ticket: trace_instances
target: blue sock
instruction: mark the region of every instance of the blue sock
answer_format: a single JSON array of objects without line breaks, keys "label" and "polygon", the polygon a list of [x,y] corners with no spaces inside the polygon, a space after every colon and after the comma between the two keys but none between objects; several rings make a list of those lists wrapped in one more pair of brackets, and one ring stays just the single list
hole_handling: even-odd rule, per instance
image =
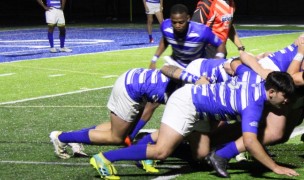
[{"label": "blue sock", "polygon": [[215,154],[221,157],[229,160],[234,157],[238,154],[239,154],[239,153],[236,146],[235,142],[231,142],[227,144],[222,148],[216,151]]},{"label": "blue sock", "polygon": [[149,39],[152,39],[152,35],[153,34],[149,35]]},{"label": "blue sock", "polygon": [[85,128],[78,130],[76,131],[87,131],[93,129],[97,128],[95,127],[97,126],[91,126],[93,127]]},{"label": "blue sock", "polygon": [[63,48],[65,44],[64,45],[65,41],[65,36],[66,35],[62,36],[63,35],[59,36],[60,42],[60,47]]},{"label": "blue sock", "polygon": [[133,140],[141,128],[142,129],[145,125],[146,123],[147,122],[141,119],[137,122],[137,123],[133,131],[132,132],[129,136],[131,140]]},{"label": "blue sock", "polygon": [[52,47],[53,49],[54,45],[53,33],[48,32],[48,38],[50,45],[51,49]]},{"label": "blue sock", "polygon": [[149,134],[145,136],[136,143],[137,145],[142,144],[154,144],[157,142],[153,141],[153,140],[151,136],[151,134]]},{"label": "blue sock", "polygon": [[103,153],[104,157],[108,159],[110,162],[126,160],[132,160],[136,161],[138,160],[142,160],[146,159],[146,156],[147,144],[143,145],[142,144],[140,145],[133,145],[126,148],[116,149],[118,150],[113,150]]},{"label": "blue sock", "polygon": [[59,135],[58,138],[61,142],[66,143],[78,143],[91,144],[91,142],[89,138],[89,130],[91,129],[86,129],[88,130],[83,130],[68,132],[64,132]]}]

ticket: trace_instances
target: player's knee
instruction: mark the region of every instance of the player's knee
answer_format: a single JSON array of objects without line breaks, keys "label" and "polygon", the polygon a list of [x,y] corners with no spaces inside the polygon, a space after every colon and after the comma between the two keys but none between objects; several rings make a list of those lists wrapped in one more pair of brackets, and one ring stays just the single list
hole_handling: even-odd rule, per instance
[{"label": "player's knee", "polygon": [[123,137],[113,136],[112,137],[112,144],[119,145],[123,144],[124,142],[124,141]]},{"label": "player's knee", "polygon": [[170,155],[170,151],[169,151],[165,149],[157,149],[154,154],[154,159],[160,160],[164,160]]}]

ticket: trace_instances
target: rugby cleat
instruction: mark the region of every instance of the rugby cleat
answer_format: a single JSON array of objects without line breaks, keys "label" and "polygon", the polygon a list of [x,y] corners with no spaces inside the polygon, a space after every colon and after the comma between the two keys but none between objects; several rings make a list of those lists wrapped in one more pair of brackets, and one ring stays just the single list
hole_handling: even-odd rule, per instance
[{"label": "rugby cleat", "polygon": [[56,48],[50,48],[49,52],[50,51],[52,53],[57,53],[57,52]]},{"label": "rugby cleat", "polygon": [[82,144],[80,143],[68,143],[68,146],[70,146],[73,152],[73,156],[76,157],[88,157],[88,155],[84,152],[84,148]]},{"label": "rugby cleat", "polygon": [[220,157],[215,154],[215,151],[213,151],[207,155],[205,159],[206,159],[208,164],[211,165],[220,177],[229,178],[230,178],[230,176],[228,172],[227,173],[227,168],[228,160],[224,158]]},{"label": "rugby cleat", "polygon": [[245,152],[241,152],[243,153],[239,153],[239,154],[235,156],[235,158],[237,162],[248,161],[248,160],[245,155]]},{"label": "rugby cleat", "polygon": [[118,176],[114,176],[118,173],[117,172],[115,168],[110,161],[105,158],[102,153],[101,153],[94,155],[90,160],[90,164],[97,170],[101,177],[101,178],[111,180],[116,180],[121,178]]},{"label": "rugby cleat", "polygon": [[59,131],[55,131],[51,132],[49,136],[54,147],[55,151],[54,151],[57,156],[62,159],[66,159],[70,158],[70,156],[67,152],[66,149],[67,145],[66,143],[62,143],[58,138],[58,136],[63,132]]},{"label": "rugby cleat", "polygon": [[158,173],[159,171],[159,170],[155,168],[156,162],[155,160],[140,160],[142,161],[138,161],[137,160],[136,165],[139,167],[143,168],[146,172],[151,173]]},{"label": "rugby cleat", "polygon": [[59,51],[62,52],[72,52],[72,50],[68,48],[64,47],[62,48],[60,48]]},{"label": "rugby cleat", "polygon": [[154,43],[154,39],[153,38],[149,38],[149,43]]}]

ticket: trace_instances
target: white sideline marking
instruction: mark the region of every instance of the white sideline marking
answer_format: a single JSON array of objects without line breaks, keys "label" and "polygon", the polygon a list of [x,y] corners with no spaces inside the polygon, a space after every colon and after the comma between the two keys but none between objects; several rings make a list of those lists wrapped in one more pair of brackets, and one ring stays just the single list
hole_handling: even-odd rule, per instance
[{"label": "white sideline marking", "polygon": [[64,74],[52,74],[54,75],[49,75],[49,77],[58,77],[66,75]]},{"label": "white sideline marking", "polygon": [[104,108],[108,106],[45,106],[41,105],[43,106],[2,106],[0,107],[9,108]]},{"label": "white sideline marking", "polygon": [[177,174],[175,175],[161,176],[158,177],[151,180],[167,180],[174,179],[181,175],[182,174]]},{"label": "white sideline marking", "polygon": [[106,78],[104,79],[109,78],[118,77],[118,75],[109,75],[105,76],[102,76],[102,78]]},{"label": "white sideline marking", "polygon": [[8,73],[4,74],[0,74],[0,77],[9,76],[16,74],[14,73]]},{"label": "white sideline marking", "polygon": [[[0,163],[15,164],[25,164],[42,165],[40,164],[47,165],[60,165],[77,166],[87,166],[91,164],[87,163],[77,163],[59,162],[48,162],[30,161],[7,161],[3,160],[5,161],[0,161]],[[157,165],[157,167],[172,169],[178,169],[184,166],[180,165]],[[137,167],[136,165],[130,164],[115,164],[115,167]]]},{"label": "white sideline marking", "polygon": [[80,93],[84,92],[97,90],[111,88],[113,87],[113,85],[111,86],[107,86],[96,88],[90,89],[86,89],[70,92],[58,94],[42,96],[38,97],[23,99],[14,101],[4,102],[0,103],[0,105],[14,104],[16,103],[29,101],[33,100],[49,98],[61,96],[73,94]]}]

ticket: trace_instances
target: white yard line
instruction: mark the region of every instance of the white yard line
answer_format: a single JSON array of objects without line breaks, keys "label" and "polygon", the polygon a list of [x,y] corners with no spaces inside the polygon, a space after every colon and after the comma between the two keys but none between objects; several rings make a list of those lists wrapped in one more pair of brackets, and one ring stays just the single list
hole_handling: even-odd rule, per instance
[{"label": "white yard line", "polygon": [[5,105],[18,103],[23,102],[35,100],[49,98],[61,96],[67,95],[80,93],[85,92],[97,90],[112,88],[114,86],[106,86],[102,87],[90,89],[87,89],[75,91],[65,93],[50,95],[43,96],[31,98],[28,98],[14,101],[4,102],[0,103],[0,105]]}]

